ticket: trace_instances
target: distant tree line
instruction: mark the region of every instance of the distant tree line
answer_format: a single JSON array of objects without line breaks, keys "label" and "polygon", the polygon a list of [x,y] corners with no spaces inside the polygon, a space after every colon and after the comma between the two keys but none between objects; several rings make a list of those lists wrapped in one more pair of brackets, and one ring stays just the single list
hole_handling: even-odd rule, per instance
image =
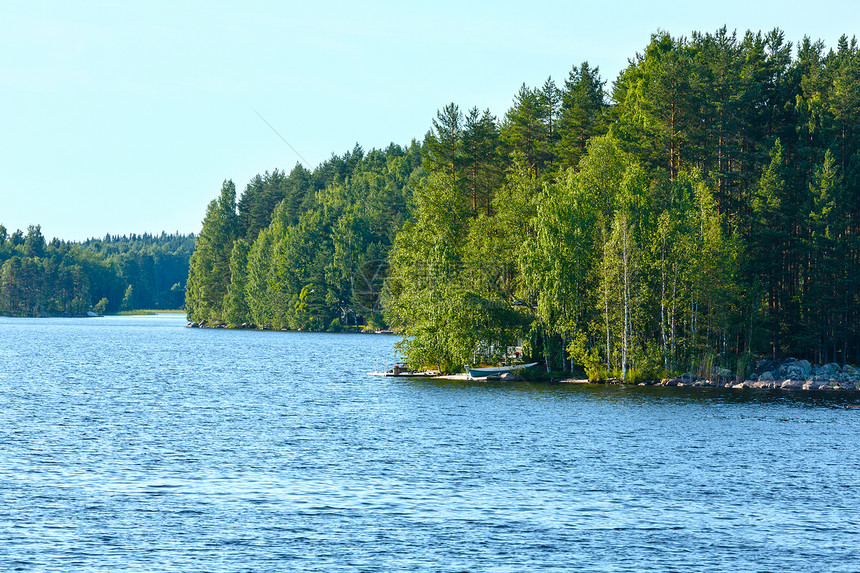
[{"label": "distant tree line", "polygon": [[238,202],[230,181],[208,210],[191,268],[187,306],[192,320],[320,329],[370,321],[403,330],[402,350],[412,365],[454,370],[469,362],[506,359],[509,348],[522,342],[525,353],[560,371],[582,366],[592,376],[630,379],[722,364],[744,369],[753,355],[794,355],[821,362],[860,362],[860,51],[855,39],[841,38],[834,50],[806,37],[794,48],[779,30],[738,35],[723,28],[713,33],[693,33],[688,39],[658,32],[609,88],[588,62],[574,66],[560,88],[551,78],[537,88],[522,86],[502,119],[476,107],[464,112],[453,102],[440,110],[422,144],[363,154],[360,149],[330,160],[311,173],[298,166],[289,176],[277,172],[252,180]]},{"label": "distant tree line", "polygon": [[103,239],[90,239],[84,242],[46,241],[38,225],[29,227],[26,233],[19,230],[9,234],[6,228],[0,224],[0,314],[12,316],[80,316],[92,311],[99,313],[138,309],[183,309],[188,266],[195,241],[194,235],[155,235],[107,236]]}]

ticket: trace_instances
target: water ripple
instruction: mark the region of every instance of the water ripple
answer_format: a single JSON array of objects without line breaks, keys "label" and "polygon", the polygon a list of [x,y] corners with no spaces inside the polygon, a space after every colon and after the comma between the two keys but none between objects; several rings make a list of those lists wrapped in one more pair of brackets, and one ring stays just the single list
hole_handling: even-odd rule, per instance
[{"label": "water ripple", "polygon": [[182,318],[162,316],[75,320],[0,320],[0,441],[1,569],[25,571],[395,571],[714,571],[859,571],[860,511],[855,492],[860,456],[852,441],[860,426],[860,415],[840,407],[856,397],[670,388],[630,388],[375,379],[364,377],[378,359],[392,363],[392,337],[259,332],[204,331],[182,328]]}]

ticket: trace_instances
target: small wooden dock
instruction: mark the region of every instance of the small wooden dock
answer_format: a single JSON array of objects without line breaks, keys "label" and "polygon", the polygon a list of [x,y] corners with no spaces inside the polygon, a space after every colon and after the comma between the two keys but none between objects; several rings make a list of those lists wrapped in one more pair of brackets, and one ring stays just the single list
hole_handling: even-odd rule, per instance
[{"label": "small wooden dock", "polygon": [[367,372],[366,375],[374,377],[386,377],[409,378],[430,378],[439,377],[437,373],[433,372],[402,372],[384,371],[382,372]]}]

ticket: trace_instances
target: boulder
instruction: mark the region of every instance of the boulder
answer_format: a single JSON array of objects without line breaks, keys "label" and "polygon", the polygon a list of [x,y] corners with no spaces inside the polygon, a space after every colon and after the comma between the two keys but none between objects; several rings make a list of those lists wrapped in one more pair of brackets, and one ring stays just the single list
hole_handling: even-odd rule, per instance
[{"label": "boulder", "polygon": [[784,359],[779,365],[774,374],[779,378],[788,378],[789,368],[797,362],[797,358],[790,357]]},{"label": "boulder", "polygon": [[813,372],[816,377],[825,378],[836,378],[838,374],[842,374],[842,370],[838,364],[833,363],[829,363],[821,366],[816,366]]},{"label": "boulder", "polygon": [[797,380],[805,380],[811,377],[812,371],[812,365],[806,360],[802,360],[791,363],[786,366],[786,378]]},{"label": "boulder", "polygon": [[726,368],[718,367],[714,367],[712,375],[712,379],[721,382],[725,382],[734,379],[734,375],[732,371]]},{"label": "boulder", "polygon": [[789,379],[785,379],[780,386],[783,389],[793,390],[797,390],[802,389],[805,382],[803,380]]},{"label": "boulder", "polygon": [[781,362],[773,360],[760,360],[757,364],[754,373],[758,375],[768,371],[772,372],[776,370],[781,366]]},{"label": "boulder", "polygon": [[771,371],[765,371],[758,376],[758,380],[763,381],[774,381],[775,379],[774,373]]},{"label": "boulder", "polygon": [[851,376],[843,372],[839,365],[834,363],[830,363],[820,366],[816,366],[813,371],[813,379],[817,381],[833,383],[834,382],[851,380]]}]

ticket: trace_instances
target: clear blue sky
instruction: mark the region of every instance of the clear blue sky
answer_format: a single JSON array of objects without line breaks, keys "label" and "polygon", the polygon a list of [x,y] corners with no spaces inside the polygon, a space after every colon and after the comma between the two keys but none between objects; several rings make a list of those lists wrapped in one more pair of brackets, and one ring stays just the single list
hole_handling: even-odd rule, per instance
[{"label": "clear blue sky", "polygon": [[44,236],[73,240],[128,233],[199,232],[207,203],[218,194],[222,180],[232,178],[240,192],[253,175],[278,168],[289,171],[300,158],[254,113],[259,112],[313,166],[360,143],[366,150],[423,137],[437,109],[454,100],[463,110],[476,105],[502,117],[521,83],[538,86],[550,75],[561,85],[572,65],[588,60],[611,84],[628,59],[647,45],[651,34],[661,28],[676,36],[726,27],[739,31],[781,28],[795,45],[806,34],[833,47],[841,34],[857,34],[860,10],[855,0],[823,0],[818,2],[727,0],[716,3],[658,0],[648,2],[531,0],[527,2],[397,1],[332,2],[244,1],[143,2],[4,0],[0,11],[0,222],[11,230],[41,223]]}]

